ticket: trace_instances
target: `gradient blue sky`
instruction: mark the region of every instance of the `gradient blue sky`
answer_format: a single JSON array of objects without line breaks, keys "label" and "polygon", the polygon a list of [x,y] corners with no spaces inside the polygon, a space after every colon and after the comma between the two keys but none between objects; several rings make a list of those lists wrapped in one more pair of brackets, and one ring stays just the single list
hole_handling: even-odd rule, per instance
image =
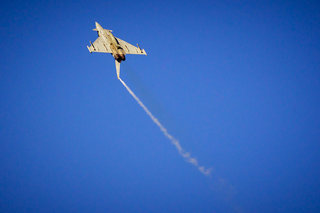
[{"label": "gradient blue sky", "polygon": [[[318,1],[171,1],[78,1],[74,3],[62,1],[3,1],[0,10],[0,34],[1,38],[0,69],[0,212],[320,212],[320,95],[320,6]],[[180,142],[183,147],[199,160],[200,164],[214,169],[212,177],[206,177],[185,161],[131,97],[116,78],[113,58],[108,54],[90,54],[85,46],[98,37],[93,30],[95,20],[108,29],[112,29],[115,35],[133,44],[139,43],[147,51],[148,56],[127,56],[127,60],[122,65],[122,77],[148,107]]]}]

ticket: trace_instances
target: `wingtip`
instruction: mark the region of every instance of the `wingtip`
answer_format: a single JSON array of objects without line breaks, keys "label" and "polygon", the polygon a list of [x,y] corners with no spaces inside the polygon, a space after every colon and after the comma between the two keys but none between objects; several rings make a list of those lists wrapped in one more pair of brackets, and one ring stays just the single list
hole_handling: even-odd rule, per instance
[{"label": "wingtip", "polygon": [[91,54],[92,52],[89,46],[87,46],[88,49]]}]

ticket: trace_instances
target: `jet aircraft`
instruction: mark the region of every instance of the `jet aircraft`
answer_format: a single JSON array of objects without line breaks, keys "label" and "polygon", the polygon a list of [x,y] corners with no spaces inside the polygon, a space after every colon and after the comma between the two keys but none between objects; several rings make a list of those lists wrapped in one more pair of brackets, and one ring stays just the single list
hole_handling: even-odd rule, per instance
[{"label": "jet aircraft", "polygon": [[90,53],[94,52],[109,53],[114,57],[115,61],[116,68],[117,74],[118,79],[120,79],[120,65],[121,61],[125,61],[126,58],[125,55],[128,54],[147,55],[145,50],[140,48],[138,44],[137,43],[137,47],[134,46],[116,37],[112,34],[112,30],[104,29],[99,23],[95,22],[96,28],[92,31],[97,31],[98,35],[98,37],[93,43],[90,41],[91,46],[87,46],[87,47]]}]

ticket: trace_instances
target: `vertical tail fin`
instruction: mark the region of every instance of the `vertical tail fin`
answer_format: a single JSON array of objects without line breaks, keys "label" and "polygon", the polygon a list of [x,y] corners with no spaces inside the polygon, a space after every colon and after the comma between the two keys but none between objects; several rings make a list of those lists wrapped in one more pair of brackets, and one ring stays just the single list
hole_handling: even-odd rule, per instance
[{"label": "vertical tail fin", "polygon": [[116,60],[115,59],[116,70],[118,79],[120,79],[120,63]]}]

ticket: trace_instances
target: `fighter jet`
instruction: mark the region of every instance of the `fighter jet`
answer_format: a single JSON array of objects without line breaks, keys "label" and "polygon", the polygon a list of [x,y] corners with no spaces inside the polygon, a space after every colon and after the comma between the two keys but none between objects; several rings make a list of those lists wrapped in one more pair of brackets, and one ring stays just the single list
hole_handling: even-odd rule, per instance
[{"label": "fighter jet", "polygon": [[98,37],[93,43],[90,41],[91,46],[87,46],[87,47],[90,53],[94,52],[109,53],[114,57],[115,61],[116,68],[117,74],[118,79],[120,79],[120,65],[121,61],[125,61],[126,58],[125,55],[128,54],[147,55],[144,49],[141,49],[137,43],[137,47],[134,46],[116,37],[112,34],[112,30],[105,29],[101,27],[100,23],[95,22],[96,28],[92,31],[97,31],[98,35]]}]

